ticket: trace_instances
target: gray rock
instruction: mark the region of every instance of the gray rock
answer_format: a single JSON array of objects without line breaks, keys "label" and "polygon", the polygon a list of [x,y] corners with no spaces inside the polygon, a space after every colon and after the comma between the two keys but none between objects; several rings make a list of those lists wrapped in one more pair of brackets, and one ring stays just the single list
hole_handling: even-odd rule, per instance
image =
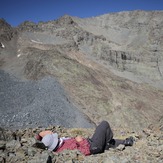
[{"label": "gray rock", "polygon": [[160,153],[162,151],[163,153],[163,143],[161,146],[160,144],[157,148],[157,149]]},{"label": "gray rock", "polygon": [[12,141],[8,141],[6,144],[6,149],[9,151],[14,151],[16,149],[20,148],[21,146],[20,142],[16,140],[10,140]]},{"label": "gray rock", "polygon": [[32,147],[28,147],[27,152],[28,156],[32,156],[32,157],[36,154],[36,150],[33,148]]},{"label": "gray rock", "polygon": [[15,157],[17,155],[13,152],[10,152],[8,153],[9,157]]},{"label": "gray rock", "polygon": [[121,144],[116,148],[116,149],[121,151],[125,149],[125,145]]},{"label": "gray rock", "polygon": [[6,141],[0,140],[0,150],[4,150],[6,145]]},{"label": "gray rock", "polygon": [[40,154],[36,153],[38,154],[36,155],[30,159],[29,158],[28,163],[45,163],[48,159],[49,155],[48,152],[44,152]]},{"label": "gray rock", "polygon": [[0,156],[0,163],[5,163],[5,158]]}]

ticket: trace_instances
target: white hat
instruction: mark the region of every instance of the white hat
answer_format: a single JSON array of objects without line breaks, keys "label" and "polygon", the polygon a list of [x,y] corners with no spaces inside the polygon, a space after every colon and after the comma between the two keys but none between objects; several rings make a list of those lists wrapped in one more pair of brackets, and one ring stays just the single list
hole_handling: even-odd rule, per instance
[{"label": "white hat", "polygon": [[56,133],[52,134],[47,134],[47,135],[43,137],[42,141],[44,144],[48,149],[48,150],[53,151],[56,147],[58,143],[59,139],[58,141],[58,134]]}]

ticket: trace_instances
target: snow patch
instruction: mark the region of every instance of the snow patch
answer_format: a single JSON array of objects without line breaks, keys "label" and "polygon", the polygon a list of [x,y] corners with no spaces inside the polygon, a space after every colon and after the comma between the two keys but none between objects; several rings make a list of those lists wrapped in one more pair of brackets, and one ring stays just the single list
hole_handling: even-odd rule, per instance
[{"label": "snow patch", "polygon": [[38,41],[32,40],[31,39],[32,42],[40,44],[44,44],[43,43]]},{"label": "snow patch", "polygon": [[0,41],[1,48],[5,48],[4,44],[1,42]]},{"label": "snow patch", "polygon": [[22,54],[18,54],[17,57],[19,58],[21,55]]}]

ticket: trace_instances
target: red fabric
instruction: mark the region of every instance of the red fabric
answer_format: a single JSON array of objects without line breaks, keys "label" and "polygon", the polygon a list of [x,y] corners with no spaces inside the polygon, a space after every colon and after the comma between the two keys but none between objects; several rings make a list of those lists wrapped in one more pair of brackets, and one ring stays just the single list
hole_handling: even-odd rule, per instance
[{"label": "red fabric", "polygon": [[39,140],[40,142],[42,139],[42,138],[38,133],[35,137],[35,139]]},{"label": "red fabric", "polygon": [[64,140],[63,145],[59,148],[58,148],[56,152],[60,152],[67,149],[67,150],[71,150],[78,149],[82,154],[86,155],[90,155],[90,145],[88,141],[86,140],[88,139],[83,139],[83,141],[79,142],[77,142],[74,138],[70,138],[72,139]]}]

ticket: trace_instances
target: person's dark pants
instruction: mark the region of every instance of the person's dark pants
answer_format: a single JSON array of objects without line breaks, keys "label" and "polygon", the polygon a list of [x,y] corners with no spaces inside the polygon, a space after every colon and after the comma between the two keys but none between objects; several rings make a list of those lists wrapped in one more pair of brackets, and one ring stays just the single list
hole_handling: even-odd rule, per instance
[{"label": "person's dark pants", "polygon": [[108,150],[110,148],[114,148],[120,144],[123,144],[124,140],[117,140],[113,139],[113,133],[109,124],[107,121],[102,121],[97,127],[92,137],[92,138],[89,139],[90,145],[90,150],[91,154],[103,153],[105,151],[103,150]]}]

